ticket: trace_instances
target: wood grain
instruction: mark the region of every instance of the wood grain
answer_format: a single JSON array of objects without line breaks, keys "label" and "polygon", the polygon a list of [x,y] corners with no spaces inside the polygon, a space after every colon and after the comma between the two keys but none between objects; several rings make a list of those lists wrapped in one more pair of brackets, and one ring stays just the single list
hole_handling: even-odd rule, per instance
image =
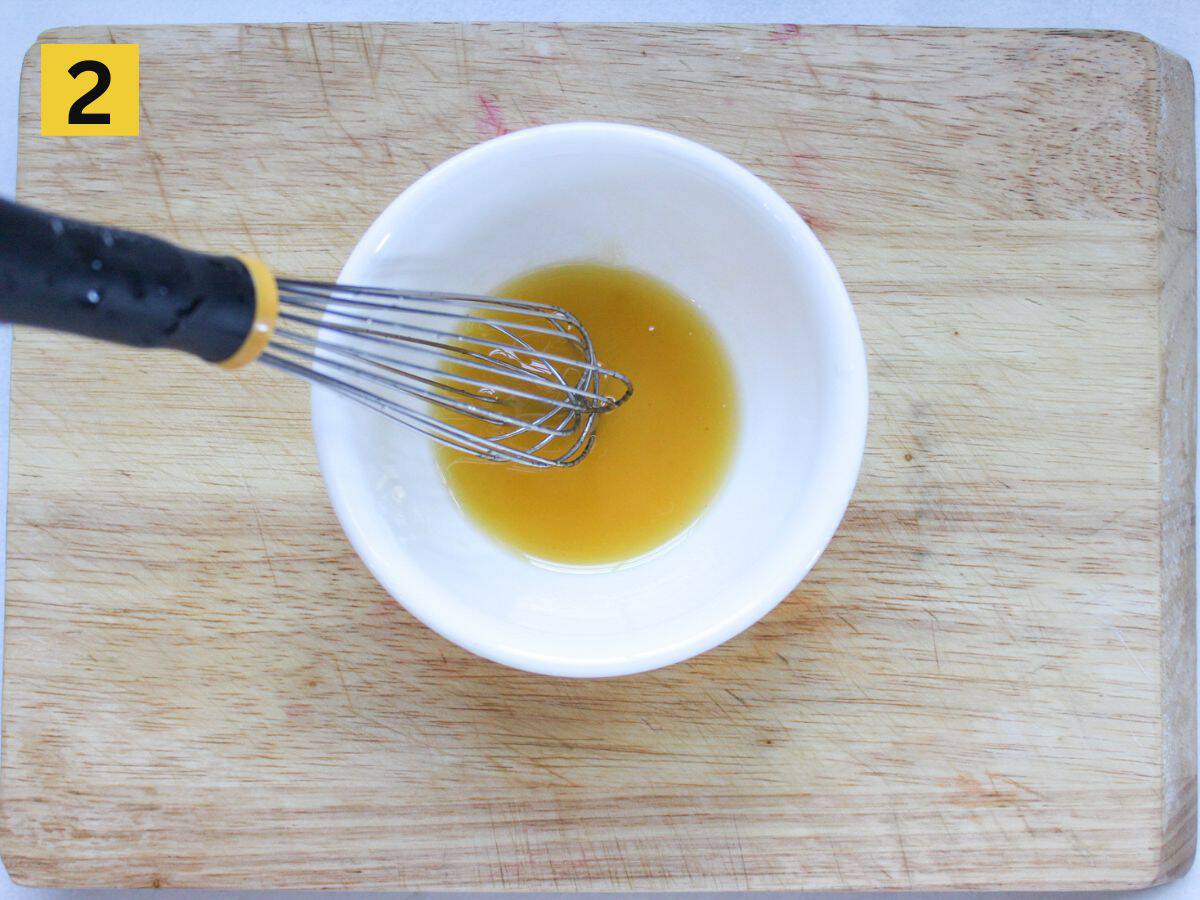
[{"label": "wood grain", "polygon": [[22,85],[18,192],[26,201],[155,232],[202,249],[249,250],[295,276],[333,277],[363,229],[395,194],[449,154],[498,133],[549,121],[607,119],[655,125],[703,141],[752,168],[808,217],[843,272],[860,316],[872,368],[872,425],[862,478],[844,525],[812,575],[764,621],[719,649],[663,671],[610,681],[572,682],[525,675],[473,658],[422,628],[374,584],[339,531],[315,468],[304,389],[263,370],[222,378],[191,362],[18,330],[14,352],[0,842],[14,880],[40,885],[574,889],[1109,888],[1145,885],[1185,871],[1195,845],[1195,216],[1192,77],[1185,63],[1135,34],[777,26],[304,25],[58,30],[43,40],[141,43],[142,122],[140,138],[49,138],[38,135],[37,54],[27,57]]}]

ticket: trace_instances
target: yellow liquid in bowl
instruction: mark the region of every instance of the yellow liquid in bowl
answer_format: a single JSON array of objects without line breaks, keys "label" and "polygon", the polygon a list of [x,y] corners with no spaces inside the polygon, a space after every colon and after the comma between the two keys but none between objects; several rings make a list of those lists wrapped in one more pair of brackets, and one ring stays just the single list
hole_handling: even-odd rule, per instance
[{"label": "yellow liquid in bowl", "polygon": [[588,330],[601,363],[632,378],[634,393],[624,405],[597,418],[595,445],[588,456],[572,468],[537,468],[480,460],[440,445],[436,449],[438,464],[457,504],[484,530],[521,553],[547,561],[584,565],[610,563],[642,555],[676,536],[698,517],[715,495],[729,466],[737,436],[738,408],[733,372],[719,339],[696,307],[662,282],[638,272],[594,263],[577,263],[537,269],[499,286],[494,295],[558,305],[575,314]]}]

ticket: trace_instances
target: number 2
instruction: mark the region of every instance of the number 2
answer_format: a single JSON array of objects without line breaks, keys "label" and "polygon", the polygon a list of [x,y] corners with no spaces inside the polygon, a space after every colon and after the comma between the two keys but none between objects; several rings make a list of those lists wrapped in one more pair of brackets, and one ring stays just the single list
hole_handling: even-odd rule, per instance
[{"label": "number 2", "polygon": [[67,120],[69,124],[110,124],[110,113],[94,113],[84,112],[87,107],[105,93],[111,82],[111,74],[109,68],[103,63],[97,60],[88,59],[77,62],[68,69],[68,73],[74,78],[85,72],[90,72],[96,75],[97,81],[95,85],[83,94],[70,106]]}]

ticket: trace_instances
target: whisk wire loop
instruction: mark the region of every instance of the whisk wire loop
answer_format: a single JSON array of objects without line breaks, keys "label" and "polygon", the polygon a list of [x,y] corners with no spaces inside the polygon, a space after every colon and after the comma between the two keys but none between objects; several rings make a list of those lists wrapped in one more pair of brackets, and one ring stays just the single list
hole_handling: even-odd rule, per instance
[{"label": "whisk wire loop", "polygon": [[633,391],[629,378],[599,363],[588,332],[574,315],[558,306],[477,295],[394,290],[279,279],[280,318],[261,360],[268,365],[334,391],[426,435],[440,443],[483,458],[537,467],[559,467],[577,464],[591,451],[595,435],[595,417],[622,405]]}]

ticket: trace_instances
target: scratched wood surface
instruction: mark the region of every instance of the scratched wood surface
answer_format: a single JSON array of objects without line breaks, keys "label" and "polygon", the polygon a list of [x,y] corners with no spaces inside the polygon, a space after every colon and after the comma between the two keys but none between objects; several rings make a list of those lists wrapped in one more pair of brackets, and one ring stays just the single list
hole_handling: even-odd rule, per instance
[{"label": "scratched wood surface", "polygon": [[1146,885],[1187,868],[1195,840],[1194,601],[1195,212],[1191,75],[1185,63],[1134,34],[772,26],[306,25],[60,30],[44,40],[141,44],[141,137],[69,139],[38,135],[38,55],[26,58],[21,97],[19,192],[23,200],[158,233],[203,249],[250,250],[296,276],[334,277],[361,232],[396,193],[454,151],[511,129],[570,119],[608,119],[660,126],[712,145],[763,176],[809,219],[841,268],[861,319],[872,371],[872,426],[862,479],[844,525],[812,575],[766,620],[704,657],[650,675],[580,683],[520,674],[472,657],[419,626],[374,583],[340,533],[316,472],[304,389],[264,370],[220,378],[188,359],[138,354],[21,329],[14,348],[0,846],[17,882],[48,885],[529,888],[1091,888]]}]

